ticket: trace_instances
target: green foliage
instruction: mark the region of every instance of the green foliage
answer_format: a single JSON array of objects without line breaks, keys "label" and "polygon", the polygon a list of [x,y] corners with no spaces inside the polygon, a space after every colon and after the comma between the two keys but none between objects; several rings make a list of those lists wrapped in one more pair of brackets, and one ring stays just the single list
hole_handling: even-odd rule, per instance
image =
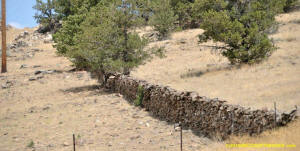
[{"label": "green foliage", "polygon": [[142,103],[144,96],[144,90],[142,86],[139,86],[137,92],[136,99],[134,101],[135,106],[141,106],[142,104]]},{"label": "green foliage", "polygon": [[192,8],[192,16],[195,20],[202,21],[203,21],[202,17],[204,13],[210,10],[219,11],[224,10],[226,8],[227,4],[224,0],[195,0],[195,1]]},{"label": "green foliage", "polygon": [[[101,2],[86,15],[85,20],[81,23],[79,29],[81,31],[76,33],[72,40],[74,45],[66,47],[64,54],[70,58],[73,63],[78,67],[84,67],[91,71],[110,72],[121,72],[125,74],[129,74],[131,69],[143,63],[149,56],[148,52],[143,49],[147,45],[147,40],[139,37],[137,33],[130,31],[135,27],[139,26],[143,20],[141,16],[134,12],[138,10],[138,9],[133,1],[127,0],[127,4],[123,4],[120,2]],[[132,7],[125,7],[129,5]]]},{"label": "green foliage", "polygon": [[152,7],[154,14],[151,16],[150,21],[150,25],[151,25],[155,28],[153,29],[159,32],[160,39],[163,39],[169,36],[170,32],[174,30],[175,28],[175,23],[178,17],[176,16],[171,7],[170,2],[169,0],[165,0],[161,1],[154,1]]},{"label": "green foliage", "polygon": [[195,2],[195,6],[198,5],[200,13],[199,18],[202,22],[201,27],[206,31],[201,35],[199,37],[199,42],[205,42],[210,39],[225,43],[223,54],[225,56],[233,63],[253,63],[261,61],[271,55],[275,48],[272,42],[268,38],[267,33],[271,27],[275,26],[275,15],[282,12],[285,5],[285,0],[279,0],[275,1],[271,0],[242,1],[232,0],[228,1],[220,0],[216,0],[208,2],[200,1],[200,0]]},{"label": "green foliage", "polygon": [[88,10],[92,7],[96,6],[101,0],[56,0],[55,11],[60,17],[65,19],[67,17],[71,15],[73,15],[81,13],[82,10],[80,9],[85,8]]},{"label": "green foliage", "polygon": [[47,0],[47,2],[45,2],[42,0],[36,0],[36,5],[33,6],[33,8],[37,11],[34,16],[35,20],[36,18],[37,23],[39,23],[52,29],[54,28],[54,23],[56,22],[57,18],[57,16],[55,12],[54,13],[55,5],[55,0]]},{"label": "green foliage", "polygon": [[165,47],[153,47],[151,51],[151,54],[160,58],[165,58],[166,57],[165,54]]},{"label": "green foliage", "polygon": [[178,16],[178,21],[179,27],[181,27],[183,29],[189,28],[196,27],[195,22],[192,17],[192,9],[194,0],[171,0],[171,6],[176,16]]},{"label": "green foliage", "polygon": [[27,145],[28,148],[33,148],[34,147],[34,143],[32,139]]},{"label": "green foliage", "polygon": [[299,4],[299,1],[297,0],[286,0],[286,5],[285,3],[284,11],[287,12],[297,5],[298,2]]},{"label": "green foliage", "polygon": [[64,55],[70,48],[78,44],[75,43],[75,35],[81,33],[82,29],[81,30],[80,25],[86,18],[87,14],[91,8],[96,6],[100,1],[101,0],[57,0],[56,7],[56,12],[58,12],[59,16],[64,19],[62,27],[58,32],[53,35],[53,38],[55,42],[55,46],[57,49],[58,54]]},{"label": "green foliage", "polygon": [[[205,32],[199,36],[200,42],[204,42],[210,39],[225,43],[223,54],[233,63],[253,63],[262,60],[270,55],[275,48],[267,35],[272,29],[276,29],[275,16],[294,4],[294,0],[255,0],[251,1],[239,0],[152,0],[154,1],[145,0],[55,0],[54,17],[45,16],[46,20],[50,18],[58,18],[63,20],[62,28],[57,33],[53,35],[58,53],[67,57],[79,68],[83,68],[91,71],[104,72],[121,72],[126,74],[130,73],[131,69],[143,63],[150,58],[152,54],[163,56],[163,48],[154,48],[150,51],[143,50],[147,44],[147,40],[138,36],[134,29],[149,23],[155,30],[159,32],[161,39],[168,37],[170,33],[176,29],[196,27],[200,23]],[[53,4],[49,5],[39,0],[40,3],[36,9],[43,10],[53,10]],[[49,3],[54,1],[48,0]]]},{"label": "green foliage", "polygon": [[82,13],[74,15],[69,16],[63,23],[62,27],[57,33],[53,34],[53,38],[56,44],[54,45],[57,49],[58,54],[66,54],[67,51],[72,47],[76,45],[75,40],[75,35],[83,31],[80,28],[80,24],[84,21],[85,17],[86,19],[87,11],[82,11]]}]

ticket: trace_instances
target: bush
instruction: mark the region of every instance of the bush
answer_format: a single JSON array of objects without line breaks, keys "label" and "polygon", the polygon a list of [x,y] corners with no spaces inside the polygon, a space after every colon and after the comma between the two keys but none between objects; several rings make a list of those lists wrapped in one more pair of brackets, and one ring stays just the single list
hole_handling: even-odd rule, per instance
[{"label": "bush", "polygon": [[144,96],[144,90],[142,86],[138,86],[138,88],[136,98],[134,101],[134,105],[137,106],[141,106],[142,104],[142,103]]},{"label": "bush", "polygon": [[163,39],[169,36],[170,32],[175,29],[175,23],[178,17],[175,15],[171,7],[170,2],[169,0],[164,0],[162,1],[154,1],[152,5],[153,10],[152,8],[154,14],[150,17],[150,25],[151,25],[155,28],[153,29],[159,32],[160,39]]},{"label": "bush", "polygon": [[66,48],[66,56],[68,56],[74,64],[80,67],[86,67],[89,71],[106,73],[115,72],[121,72],[125,74],[129,74],[131,69],[143,63],[148,58],[149,54],[143,49],[146,45],[147,41],[139,37],[137,33],[128,31],[138,26],[143,18],[136,13],[131,13],[138,10],[138,9],[131,0],[127,0],[125,5],[119,2],[111,3],[113,2],[103,2],[99,4],[88,13],[85,20],[81,23],[79,28],[81,32],[78,32],[73,38],[74,45]]},{"label": "bush", "polygon": [[34,143],[32,139],[27,145],[26,147],[30,148],[34,148],[35,143]]},{"label": "bush", "polygon": [[72,47],[76,45],[75,40],[75,35],[81,33],[82,29],[81,30],[80,25],[86,18],[87,14],[91,8],[96,6],[100,1],[101,0],[57,0],[56,3],[56,11],[58,15],[59,16],[64,20],[63,23],[62,27],[58,32],[53,35],[54,41],[56,44],[54,45],[57,49],[58,54],[63,55]]},{"label": "bush", "polygon": [[246,1],[244,2],[232,0],[226,3],[224,0],[216,0],[209,3],[198,3],[199,7],[203,8],[200,13],[199,17],[202,21],[201,27],[206,30],[203,34],[199,36],[200,42],[205,42],[210,39],[225,43],[225,47],[223,47],[223,55],[228,58],[231,63],[252,63],[261,61],[271,55],[275,48],[272,42],[268,38],[267,33],[271,27],[275,25],[275,15],[283,11],[285,0],[280,0],[276,1],[268,0]]},{"label": "bush", "polygon": [[193,0],[171,0],[171,6],[176,16],[178,16],[177,21],[178,23],[180,28],[184,29],[197,27],[198,25],[196,21],[194,19],[193,21],[192,14]]},{"label": "bush", "polygon": [[83,10],[81,14],[72,15],[70,16],[63,22],[62,27],[58,32],[53,35],[53,38],[55,43],[54,47],[58,49],[57,50],[58,54],[64,55],[71,47],[76,45],[75,40],[75,35],[78,33],[82,32],[81,28],[80,30],[80,24],[83,22],[86,17],[87,12]]}]

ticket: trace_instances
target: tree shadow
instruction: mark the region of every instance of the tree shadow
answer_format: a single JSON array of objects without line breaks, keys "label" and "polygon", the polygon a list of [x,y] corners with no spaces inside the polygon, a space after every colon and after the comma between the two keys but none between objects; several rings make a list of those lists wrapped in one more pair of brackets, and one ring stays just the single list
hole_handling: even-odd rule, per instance
[{"label": "tree shadow", "polygon": [[86,85],[88,86],[74,87],[64,90],[64,92],[75,93],[77,93],[89,91],[99,90],[101,88],[97,85]]},{"label": "tree shadow", "polygon": [[186,73],[180,75],[180,76],[182,79],[196,77],[200,77],[204,75],[204,74],[217,72],[222,71],[229,71],[235,69],[240,69],[241,67],[241,65],[232,65],[228,64],[230,65],[224,65],[220,66],[214,65],[210,66],[206,69],[200,70],[195,70],[189,71]]},{"label": "tree shadow", "polygon": [[102,95],[109,94],[113,93],[113,92],[105,88],[101,85],[100,85],[94,84],[96,85],[89,85],[78,87],[74,87],[62,90],[61,91],[65,93],[78,93],[87,92],[91,92],[95,95]]}]

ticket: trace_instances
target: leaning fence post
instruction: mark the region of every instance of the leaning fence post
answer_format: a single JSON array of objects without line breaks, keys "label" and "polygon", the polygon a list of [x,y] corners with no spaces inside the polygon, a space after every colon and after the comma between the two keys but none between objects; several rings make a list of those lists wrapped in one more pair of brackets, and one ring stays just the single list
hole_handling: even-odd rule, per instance
[{"label": "leaning fence post", "polygon": [[75,144],[76,144],[75,141],[75,134],[73,134],[73,151],[76,151]]},{"label": "leaning fence post", "polygon": [[181,142],[180,145],[181,151],[183,151],[183,146],[182,133],[182,124],[181,123],[179,124],[180,128],[180,138]]}]

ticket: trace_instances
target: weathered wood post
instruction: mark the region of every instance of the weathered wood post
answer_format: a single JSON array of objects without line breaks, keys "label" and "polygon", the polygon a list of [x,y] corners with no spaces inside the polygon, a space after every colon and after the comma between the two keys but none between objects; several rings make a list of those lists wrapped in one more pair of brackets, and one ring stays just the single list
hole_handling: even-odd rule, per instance
[{"label": "weathered wood post", "polygon": [[2,0],[2,5],[1,3],[2,9],[1,7],[2,11],[2,22],[1,20],[2,25],[1,30],[2,28],[2,65],[1,72],[3,73],[7,72],[6,57],[6,0]]}]

